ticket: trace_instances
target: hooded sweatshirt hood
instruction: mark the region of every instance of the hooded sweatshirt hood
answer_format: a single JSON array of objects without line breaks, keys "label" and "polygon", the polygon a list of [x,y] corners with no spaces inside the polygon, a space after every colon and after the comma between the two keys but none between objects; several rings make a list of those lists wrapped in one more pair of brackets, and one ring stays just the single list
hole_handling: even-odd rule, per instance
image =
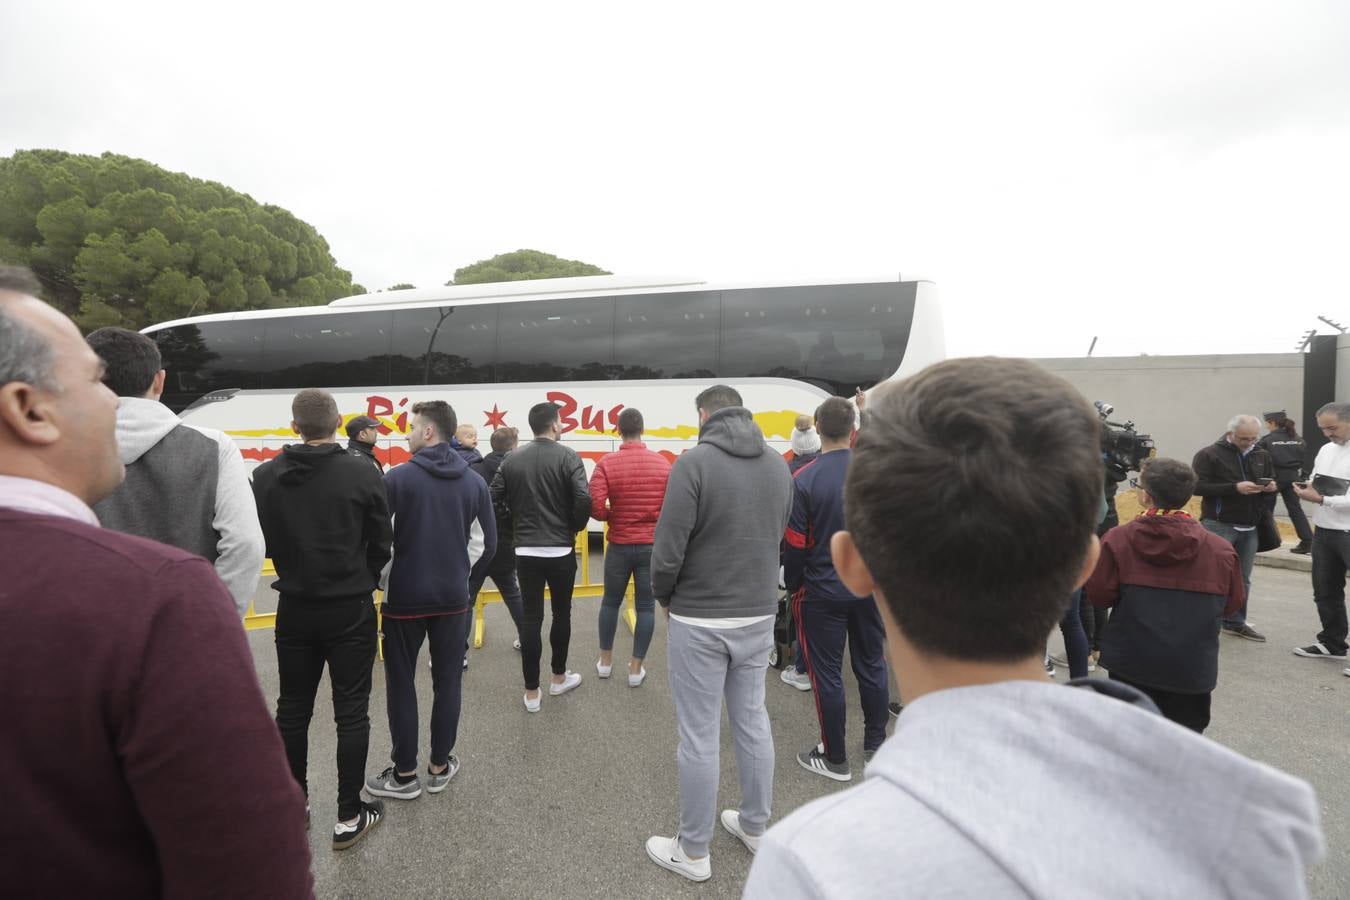
[{"label": "hooded sweatshirt hood", "polygon": [[754,421],[751,412],[745,407],[729,407],[714,412],[700,428],[699,443],[708,443],[733,456],[744,458],[753,458],[763,455],[767,447],[762,431]]},{"label": "hooded sweatshirt hood", "polygon": [[306,482],[323,466],[335,457],[346,456],[346,451],[337,443],[327,443],[319,445],[297,444],[284,446],[280,457],[276,459],[276,477],[282,484],[297,485]]},{"label": "hooded sweatshirt hood", "polygon": [[410,462],[438,478],[447,479],[460,479],[469,471],[468,464],[461,455],[463,448],[458,451],[446,442],[443,442],[424,447],[411,457]]},{"label": "hooded sweatshirt hood", "polygon": [[908,705],[865,773],[863,784],[804,807],[767,832],[744,896],[757,899],[792,894],[781,889],[803,871],[841,897],[894,896],[894,884],[903,883],[909,896],[948,895],[953,874],[960,871],[965,895],[1079,898],[1093,884],[1114,897],[1306,897],[1305,872],[1325,853],[1316,797],[1308,783],[1238,754],[1131,703],[1092,691],[1032,680],[934,691]]},{"label": "hooded sweatshirt hood", "polygon": [[1188,516],[1162,515],[1152,515],[1139,518],[1128,532],[1129,543],[1140,557],[1152,566],[1169,567],[1187,564],[1196,558],[1203,543],[1205,531],[1196,528],[1194,520]]},{"label": "hooded sweatshirt hood", "polygon": [[168,407],[158,401],[143,398],[123,397],[119,399],[116,421],[116,438],[120,459],[125,466],[137,461],[176,427],[183,423]]},{"label": "hooded sweatshirt hood", "polygon": [[465,463],[469,465],[480,463],[483,459],[481,452],[476,448],[471,448],[462,444],[453,436],[449,443],[449,447],[462,458]]}]

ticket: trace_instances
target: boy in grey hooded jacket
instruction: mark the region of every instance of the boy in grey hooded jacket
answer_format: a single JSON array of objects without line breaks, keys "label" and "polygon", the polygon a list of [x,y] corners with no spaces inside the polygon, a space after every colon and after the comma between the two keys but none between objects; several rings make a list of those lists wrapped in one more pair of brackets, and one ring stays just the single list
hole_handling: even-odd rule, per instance
[{"label": "boy in grey hooded jacket", "polygon": [[86,340],[105,362],[104,383],[120,397],[115,428],[119,453],[127,474],[124,483],[111,495],[93,507],[102,526],[165,543],[207,558],[229,591],[241,616],[246,611],[257,585],[266,550],[249,481],[240,453],[233,440],[220,431],[188,425],[159,401],[165,378],[157,345],[149,337],[126,329],[109,327],[92,332]]},{"label": "boy in grey hooded jacket", "polygon": [[769,830],[762,839],[743,895],[754,900],[982,897],[1082,898],[1304,897],[1306,869],[1324,853],[1316,799],[1310,785],[1217,745],[1161,717],[1146,696],[1123,684],[1084,679],[1067,687],[1046,681],[1041,661],[1046,636],[1062,614],[1063,601],[1092,571],[1098,553],[1094,525],[1101,487],[1099,428],[1093,411],[1069,384],[1027,361],[989,358],[946,361],[874,394],[856,444],[845,492],[846,525],[831,541],[836,570],[853,593],[876,596],[894,663],[909,700],[892,733],[866,769],[863,784],[806,805]]}]

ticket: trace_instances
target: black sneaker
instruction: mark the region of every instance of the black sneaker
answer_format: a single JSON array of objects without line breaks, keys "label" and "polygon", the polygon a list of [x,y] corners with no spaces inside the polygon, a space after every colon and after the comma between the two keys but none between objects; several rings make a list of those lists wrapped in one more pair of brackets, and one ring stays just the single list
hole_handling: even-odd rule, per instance
[{"label": "black sneaker", "polygon": [[870,764],[874,757],[877,751],[874,749],[865,749],[863,752],[863,756],[865,764]]},{"label": "black sneaker", "polygon": [[1301,541],[1293,548],[1291,548],[1291,553],[1302,555],[1310,554],[1312,547],[1311,542],[1305,541]]},{"label": "black sneaker", "polygon": [[339,822],[334,826],[333,849],[339,851],[347,849],[354,845],[379,824],[384,815],[384,804],[378,800],[369,802],[362,801],[360,811],[354,824],[349,825]]},{"label": "black sneaker", "polygon": [[832,763],[825,756],[822,745],[818,745],[808,750],[803,751],[797,755],[797,762],[808,771],[841,782],[847,782],[851,780],[851,772],[847,762],[841,763]]},{"label": "black sneaker", "polygon": [[891,701],[888,705],[888,710],[891,717],[898,717],[903,709],[903,704],[897,701]]},{"label": "black sneaker", "polygon": [[1267,640],[1265,636],[1251,627],[1250,623],[1243,623],[1239,625],[1223,625],[1222,629],[1224,633],[1256,642],[1264,642]]},{"label": "black sneaker", "polygon": [[1319,642],[1303,647],[1294,648],[1293,653],[1298,656],[1308,658],[1338,660],[1343,661],[1347,659],[1347,655],[1345,652],[1337,653],[1332,652],[1324,645]]}]

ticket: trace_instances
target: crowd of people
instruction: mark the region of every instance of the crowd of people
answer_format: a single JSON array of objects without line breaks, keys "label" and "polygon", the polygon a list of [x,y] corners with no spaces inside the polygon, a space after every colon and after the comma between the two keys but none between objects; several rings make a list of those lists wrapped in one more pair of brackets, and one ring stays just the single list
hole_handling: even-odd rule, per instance
[{"label": "crowd of people", "polygon": [[[616,420],[621,444],[587,475],[550,402],[529,410],[531,441],[498,427],[483,457],[476,432],[442,399],[415,403],[408,425],[409,461],[386,471],[372,451],[380,423],[358,416],[345,425],[330,393],[303,389],[291,401],[297,442],[247,475],[225,435],[181,423],[157,401],[165,376],[154,341],[130,331],[104,328],[84,339],[23,270],[0,269],[0,529],[7,563],[0,584],[0,692],[9,726],[0,736],[0,781],[22,827],[3,828],[8,886],[23,895],[310,896],[308,732],[323,671],[329,672],[337,737],[335,851],[353,848],[389,815],[385,802],[445,791],[462,766],[455,752],[475,596],[491,577],[516,627],[526,715],[583,684],[569,664],[576,537],[594,517],[609,524],[596,676],[610,679],[621,600],[632,583],[637,617],[626,683],[640,690],[660,607],[677,734],[678,806],[676,831],[646,840],[649,860],[693,882],[712,878],[710,846],[717,823],[754,855],[745,897],[1040,896],[1235,896],[1302,897],[1305,871],[1324,854],[1316,797],[1308,784],[1206,740],[1221,634],[1264,641],[1248,618],[1251,564],[1276,492],[1318,505],[1310,546],[1321,634],[1300,656],[1346,658],[1344,585],[1350,558],[1350,403],[1324,406],[1317,423],[1328,438],[1305,482],[1285,451],[1298,436],[1282,412],[1259,447],[1259,421],[1241,415],[1191,462],[1150,459],[1135,484],[1145,514],[1109,531],[1097,415],[1068,383],[1023,359],[950,360],[850,401],[830,397],[794,429],[792,462],[770,448],[734,386],[713,385],[689,400],[699,418],[699,443],[671,463],[645,446],[641,411],[625,408]],[[810,774],[850,782],[842,656],[847,646],[862,708],[863,783],[805,805],[772,825],[775,749],[764,694],[777,621],[785,612],[795,624],[796,652],[783,680],[814,693],[819,730],[794,758]],[[276,568],[279,697],[270,716],[239,623],[265,554]],[[383,665],[390,764],[369,775],[369,702],[379,641],[374,593],[383,588]],[[1098,611],[1101,677],[1054,684],[1044,668],[1048,632],[1063,627],[1075,677],[1095,661],[1079,604]],[[718,812],[722,709],[734,734],[739,800]],[[433,688],[424,768],[415,682],[421,646],[427,644]],[[541,675],[546,598],[551,677]],[[1194,494],[1204,501],[1199,522],[1184,511]]]}]

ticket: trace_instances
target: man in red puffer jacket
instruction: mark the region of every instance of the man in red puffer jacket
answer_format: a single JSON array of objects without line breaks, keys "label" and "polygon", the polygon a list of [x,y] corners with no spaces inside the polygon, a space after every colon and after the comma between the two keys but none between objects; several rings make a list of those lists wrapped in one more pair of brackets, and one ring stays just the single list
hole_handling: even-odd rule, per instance
[{"label": "man in red puffer jacket", "polygon": [[597,463],[590,482],[593,518],[610,523],[604,566],[604,597],[599,616],[600,658],[595,665],[600,678],[609,678],[612,670],[612,648],[620,610],[630,577],[634,579],[636,616],[633,656],[629,665],[628,682],[631,688],[639,686],[645,677],[644,658],[653,633],[655,618],[650,566],[655,527],[663,503],[671,466],[665,457],[648,449],[642,439],[644,423],[641,413],[632,407],[621,410],[616,424],[623,442],[618,451],[608,454]]}]

